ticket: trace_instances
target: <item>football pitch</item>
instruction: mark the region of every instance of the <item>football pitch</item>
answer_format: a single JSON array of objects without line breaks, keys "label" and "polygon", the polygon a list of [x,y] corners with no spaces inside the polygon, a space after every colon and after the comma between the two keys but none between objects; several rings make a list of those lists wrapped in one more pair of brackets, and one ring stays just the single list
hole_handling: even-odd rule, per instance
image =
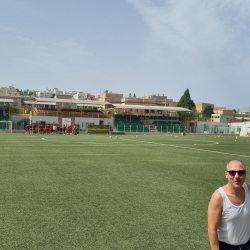
[{"label": "football pitch", "polygon": [[247,170],[250,170],[250,138],[237,137],[188,136],[180,137],[161,135],[120,135],[116,136],[102,135],[36,135],[14,134],[0,134],[0,182],[1,190],[0,194],[1,242],[1,249],[29,249],[64,250],[88,249],[92,250],[111,249],[163,249],[176,250],[193,249],[206,250],[210,249],[207,233],[207,208],[212,192],[227,182],[224,173],[228,160],[237,159],[244,161]]}]

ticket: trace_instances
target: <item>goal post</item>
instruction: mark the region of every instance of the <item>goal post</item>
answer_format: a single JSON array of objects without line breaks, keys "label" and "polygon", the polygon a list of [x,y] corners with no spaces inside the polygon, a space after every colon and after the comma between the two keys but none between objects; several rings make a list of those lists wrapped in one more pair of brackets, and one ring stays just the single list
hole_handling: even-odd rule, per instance
[{"label": "goal post", "polygon": [[87,129],[87,133],[92,134],[110,134],[110,125],[100,125],[88,124]]},{"label": "goal post", "polygon": [[7,133],[12,133],[12,121],[0,121],[0,132]]}]

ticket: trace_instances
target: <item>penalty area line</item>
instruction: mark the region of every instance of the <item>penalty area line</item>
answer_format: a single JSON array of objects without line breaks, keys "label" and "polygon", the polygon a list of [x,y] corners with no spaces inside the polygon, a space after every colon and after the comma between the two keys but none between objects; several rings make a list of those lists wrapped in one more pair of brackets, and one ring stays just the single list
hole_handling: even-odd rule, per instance
[{"label": "penalty area line", "polygon": [[194,150],[207,152],[219,154],[229,155],[238,156],[245,157],[249,158],[250,156],[248,155],[243,155],[231,153],[224,152],[218,151],[208,150],[204,149],[200,149],[196,148],[188,147],[173,145],[162,144],[160,145],[165,145],[167,146],[180,148]]},{"label": "penalty area line", "polygon": [[[166,144],[151,142],[145,141],[141,141],[139,142],[144,142],[144,143],[160,145],[165,146],[178,148],[192,150],[208,152],[213,153],[219,154],[230,155],[244,157],[250,158],[250,155],[243,155],[231,153],[224,152],[211,150],[201,149],[189,147],[174,145],[170,144]],[[129,140],[127,139],[126,139],[124,140]]]}]

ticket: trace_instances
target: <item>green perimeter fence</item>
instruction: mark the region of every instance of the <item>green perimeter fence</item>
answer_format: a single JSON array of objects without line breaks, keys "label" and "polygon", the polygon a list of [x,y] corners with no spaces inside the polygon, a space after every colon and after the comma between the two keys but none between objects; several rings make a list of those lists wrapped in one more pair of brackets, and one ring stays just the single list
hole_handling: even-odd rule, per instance
[{"label": "green perimeter fence", "polygon": [[0,130],[10,130],[11,128],[11,124],[8,122],[0,121]]},{"label": "green perimeter fence", "polygon": [[160,126],[148,125],[136,124],[132,124],[130,125],[116,125],[114,129],[114,131],[125,132],[150,132],[169,133],[180,133],[184,132],[185,133],[189,133],[189,131],[183,126],[179,124],[172,125],[164,125]]},{"label": "green perimeter fence", "polygon": [[182,133],[182,132],[186,133],[190,132],[186,129],[186,127],[181,124],[177,117],[156,117],[128,115],[124,116],[120,115],[116,115],[114,121],[114,131],[117,132],[150,132],[171,133]]},{"label": "green perimeter fence", "polygon": [[0,111],[0,129],[2,129],[6,130],[7,128],[7,130],[11,128],[9,128],[10,124],[10,123],[4,121],[8,121],[8,116],[3,115],[3,111],[1,109]]},{"label": "green perimeter fence", "polygon": [[180,124],[170,125],[163,125],[155,126],[136,124],[132,124],[130,125],[116,125],[114,129],[114,131],[119,132],[148,132],[169,133],[184,133],[215,134],[239,134],[240,132],[240,127],[227,125],[229,126],[209,125],[198,125],[188,129],[187,127]]}]

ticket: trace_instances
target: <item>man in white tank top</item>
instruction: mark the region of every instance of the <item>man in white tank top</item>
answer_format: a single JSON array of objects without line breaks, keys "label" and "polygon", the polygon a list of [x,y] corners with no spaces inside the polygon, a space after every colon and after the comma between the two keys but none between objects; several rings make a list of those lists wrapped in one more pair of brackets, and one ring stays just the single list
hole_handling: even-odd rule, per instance
[{"label": "man in white tank top", "polygon": [[225,175],[228,180],[228,184],[216,190],[212,196],[208,208],[208,232],[210,244],[212,250],[250,250],[250,183],[245,183],[246,171],[244,164],[238,160],[231,160],[227,165]]}]

